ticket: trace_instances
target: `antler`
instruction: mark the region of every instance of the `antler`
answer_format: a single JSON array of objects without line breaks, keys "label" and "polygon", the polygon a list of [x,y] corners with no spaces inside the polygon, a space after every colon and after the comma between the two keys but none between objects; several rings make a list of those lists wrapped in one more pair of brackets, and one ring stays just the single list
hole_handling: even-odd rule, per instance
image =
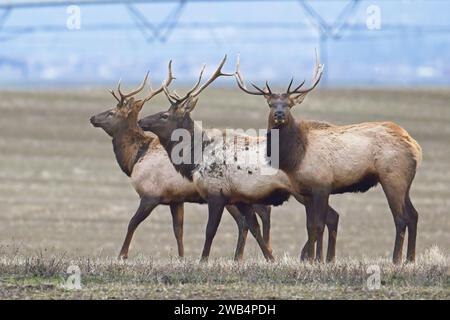
[{"label": "antler", "polygon": [[220,64],[216,70],[207,82],[204,83],[199,89],[192,93],[191,97],[196,97],[206,88],[215,80],[221,76],[233,76],[234,74],[223,73],[222,70],[222,68],[226,62],[227,56],[226,54]]},{"label": "antler", "polygon": [[185,95],[186,96],[180,97],[176,92],[170,93],[168,90],[167,85],[163,85],[163,88],[164,92],[169,100],[172,104],[180,104],[190,97],[193,92],[198,88],[201,82],[204,71],[207,65],[203,65],[196,83]]},{"label": "antler", "polygon": [[[309,88],[301,90],[301,87],[305,84],[305,80],[300,83],[294,90],[290,90],[294,80],[293,77],[289,83],[286,94],[290,95],[297,94],[302,95],[307,93],[313,90],[318,84],[320,80],[323,73],[324,65],[319,63],[318,53],[316,49],[316,62],[313,75],[313,80],[311,85]],[[256,95],[271,95],[272,92],[266,80],[266,87],[267,91],[263,90],[252,83],[250,84],[258,91],[253,91],[248,89],[245,85],[243,77],[240,71],[240,59],[238,55],[236,67],[235,77],[238,85],[240,89],[249,94]]]},{"label": "antler", "polygon": [[148,101],[154,97],[156,95],[162,92],[166,86],[170,85],[170,83],[176,78],[173,76],[172,69],[172,60],[170,60],[168,67],[168,76],[164,81],[160,87],[158,89],[154,91],[150,84],[150,91],[149,93],[143,100],[144,103]]},{"label": "antler", "polygon": [[292,79],[286,92],[289,95],[298,94],[302,95],[307,93],[313,90],[318,84],[320,80],[323,73],[324,65],[319,63],[319,57],[318,59],[317,49],[315,53],[316,57],[316,60],[313,75],[313,80],[311,85],[309,88],[300,90],[300,88],[304,85],[305,81],[304,81],[292,91],[290,91],[290,89],[293,79]]},{"label": "antler", "polygon": [[[108,90],[121,105],[126,99],[131,97],[137,94],[143,90],[147,82],[149,73],[148,71],[146,75],[140,86],[134,90],[128,93],[124,94],[121,90],[121,81],[119,81],[117,89],[119,96],[119,98],[113,90]],[[172,59],[168,66],[168,77],[158,89],[154,91],[150,86],[150,92],[143,100],[144,103],[148,101],[156,95],[163,91],[163,86],[168,86],[172,81],[176,77],[173,77],[171,65],[172,65]]]},{"label": "antler", "polygon": [[135,95],[144,89],[145,86],[148,78],[149,73],[148,71],[143,81],[139,87],[132,91],[126,94],[122,93],[121,88],[121,81],[119,81],[117,90],[122,100],[124,100],[130,97]]},{"label": "antler", "polygon": [[256,95],[265,95],[272,94],[272,93],[269,86],[268,87],[268,83],[266,80],[266,85],[268,92],[265,91],[256,86],[255,84],[251,83],[251,84],[257,91],[252,91],[248,89],[245,85],[243,77],[241,73],[240,72],[240,57],[238,54],[237,60],[235,76],[238,85],[240,89],[249,94]]},{"label": "antler", "polygon": [[124,104],[122,103],[128,98],[142,91],[146,84],[148,77],[149,73],[148,71],[143,81],[139,87],[132,91],[126,94],[124,94],[121,90],[121,80],[119,80],[117,90],[119,94],[120,98],[118,97],[117,96],[113,90],[108,90],[120,104]]},{"label": "antler", "polygon": [[222,70],[227,58],[227,55],[225,55],[215,72],[212,75],[204,84],[200,86],[202,78],[206,65],[203,65],[198,79],[195,85],[182,97],[175,93],[176,92],[171,93],[167,90],[167,85],[163,85],[163,89],[167,97],[171,103],[179,105],[183,102],[189,98],[193,98],[196,97],[216,79],[221,76],[233,76],[233,74],[223,73]]},{"label": "antler", "polygon": [[[290,89],[293,82],[294,78],[292,77],[286,92],[286,94],[290,94],[291,93]],[[305,81],[304,79],[293,91],[293,92],[299,89],[304,85]]]},{"label": "antler", "polygon": [[112,89],[108,89],[108,93],[109,91],[118,102],[121,102],[121,100],[117,97],[115,93]]}]

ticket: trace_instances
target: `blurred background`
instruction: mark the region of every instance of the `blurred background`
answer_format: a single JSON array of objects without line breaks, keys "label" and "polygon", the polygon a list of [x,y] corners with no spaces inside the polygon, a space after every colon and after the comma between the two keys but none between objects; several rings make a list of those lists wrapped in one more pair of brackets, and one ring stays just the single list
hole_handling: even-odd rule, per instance
[{"label": "blurred background", "polygon": [[284,85],[292,75],[300,79],[310,77],[314,55],[314,48],[318,49],[327,69],[321,86],[372,86],[449,85],[450,78],[450,2],[435,0],[369,0],[260,1],[146,0],[131,1],[123,0],[85,0],[77,1],[47,0],[0,0],[0,84],[5,87],[40,86],[73,86],[98,85],[114,83],[119,79],[136,82],[142,79],[145,70],[150,70],[153,78],[162,79],[168,59],[174,59],[174,68],[179,76],[179,83],[190,81],[196,76],[202,63],[206,63],[212,68],[226,52],[229,57],[228,68],[233,69],[237,53],[241,54],[241,67],[248,80],[267,79]]}]

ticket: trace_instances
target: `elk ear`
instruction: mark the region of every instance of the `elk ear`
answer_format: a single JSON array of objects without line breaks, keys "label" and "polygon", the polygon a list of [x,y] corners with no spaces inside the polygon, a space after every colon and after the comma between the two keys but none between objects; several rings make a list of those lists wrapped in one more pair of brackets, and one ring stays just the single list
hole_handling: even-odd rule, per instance
[{"label": "elk ear", "polygon": [[139,100],[137,101],[131,106],[134,112],[139,113],[141,110],[145,102],[144,100]]},{"label": "elk ear", "polygon": [[298,96],[292,98],[293,103],[292,107],[296,105],[301,104],[304,100],[307,94],[308,93],[304,93],[297,95]]},{"label": "elk ear", "polygon": [[124,107],[129,110],[132,110],[133,108],[133,104],[134,106],[135,102],[134,98],[130,97],[132,98],[130,98],[127,100],[126,101]]},{"label": "elk ear", "polygon": [[184,113],[188,113],[192,112],[196,105],[198,101],[198,98],[196,97],[192,98],[191,98],[186,101],[183,110]]}]

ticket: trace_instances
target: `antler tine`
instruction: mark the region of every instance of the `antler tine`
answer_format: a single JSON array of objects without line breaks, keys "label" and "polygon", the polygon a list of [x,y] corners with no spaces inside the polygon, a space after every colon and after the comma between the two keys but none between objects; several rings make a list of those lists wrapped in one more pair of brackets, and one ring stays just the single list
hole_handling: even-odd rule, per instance
[{"label": "antler tine", "polygon": [[174,91],[170,94],[179,99],[181,98],[178,93],[174,90],[172,90]]},{"label": "antler tine", "polygon": [[305,80],[304,80],[292,91],[288,91],[287,93],[289,94],[294,93],[299,89],[305,84]]},{"label": "antler tine", "polygon": [[189,98],[192,94],[199,86],[201,82],[204,71],[207,65],[203,65],[196,83],[183,97],[181,97],[176,93],[170,93],[168,90],[167,85],[163,85],[164,92],[171,103],[172,104],[177,104],[179,105],[184,101]]},{"label": "antler tine", "polygon": [[267,89],[270,95],[271,93],[272,95],[272,92],[270,88],[267,79],[265,83]]},{"label": "antler tine", "polygon": [[252,86],[256,89],[262,94],[266,95],[269,93],[267,92],[255,85],[256,84],[251,83]]},{"label": "antler tine", "polygon": [[166,86],[170,85],[171,82],[175,79],[177,78],[173,76],[172,67],[172,60],[169,61],[168,70],[168,79],[166,79],[164,83]]},{"label": "antler tine", "polygon": [[108,89],[108,92],[112,94],[115,99],[119,102],[121,101],[116,95],[114,91],[112,89]]},{"label": "antler tine", "polygon": [[172,69],[172,60],[169,61],[168,70],[168,77],[164,80],[162,84],[157,90],[153,91],[151,87],[150,88],[150,93],[144,98],[144,102],[146,102],[148,101],[156,95],[160,93],[164,90],[164,87],[170,85],[170,83],[176,78],[173,76]]},{"label": "antler tine", "polygon": [[121,93],[120,95],[120,90],[122,79],[123,78],[119,78],[118,84],[117,85],[117,89],[119,89],[118,92],[119,90],[119,95],[122,97]]},{"label": "antler tine", "polygon": [[179,102],[181,102],[185,100],[191,96],[197,89],[200,85],[203,75],[204,72],[206,67],[206,64],[204,64],[200,72],[198,79],[196,83],[185,95],[185,96],[180,99],[179,98]]},{"label": "antler tine", "polygon": [[299,90],[301,86],[302,86],[304,82],[293,91],[289,94],[304,94],[309,92],[313,90],[318,84],[321,78],[323,73],[324,65],[319,63],[319,58],[316,50],[315,52],[316,60],[314,69],[313,74],[313,78],[311,86],[307,89]]},{"label": "antler tine", "polygon": [[132,91],[126,94],[124,94],[121,90],[121,81],[119,81],[118,86],[118,91],[122,99],[123,100],[132,96],[138,93],[143,90],[146,84],[148,77],[149,73],[148,71],[143,81],[139,87]]},{"label": "antler tine", "polygon": [[289,83],[286,93],[289,94],[292,83],[293,83],[294,77],[292,77]]},{"label": "antler tine", "polygon": [[222,72],[222,68],[224,65],[226,61],[227,57],[227,55],[225,55],[215,72],[213,74],[208,81],[207,81],[195,92],[190,96],[195,97],[197,96],[215,80],[221,76],[232,76],[235,74],[224,73]]},{"label": "antler tine", "polygon": [[253,85],[259,92],[254,91],[250,91],[250,90],[246,88],[244,80],[242,75],[240,72],[240,56],[238,55],[237,59],[235,75],[236,80],[238,85],[241,90],[249,94],[254,95],[264,95],[268,94],[266,93],[262,90],[252,83],[252,87]]},{"label": "antler tine", "polygon": [[177,99],[172,96],[168,90],[168,89],[164,82],[162,86],[163,91],[165,94],[167,98],[172,105],[175,105],[178,101]]}]

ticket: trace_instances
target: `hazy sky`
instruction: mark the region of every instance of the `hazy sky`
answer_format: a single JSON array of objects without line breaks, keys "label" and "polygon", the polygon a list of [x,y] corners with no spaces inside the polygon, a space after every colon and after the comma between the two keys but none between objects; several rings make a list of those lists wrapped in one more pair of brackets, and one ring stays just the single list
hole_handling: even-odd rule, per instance
[{"label": "hazy sky", "polygon": [[[320,45],[319,33],[298,2],[188,3],[181,10],[178,25],[166,40],[150,40],[152,31],[147,29],[147,38],[136,25],[133,16],[137,9],[153,27],[163,23],[167,15],[178,6],[174,3],[134,5],[134,9],[124,5],[80,6],[80,30],[67,29],[67,20],[75,16],[67,12],[68,7],[18,9],[11,12],[0,31],[0,82],[3,86],[14,85],[34,85],[110,83],[122,79],[133,82],[140,80],[148,69],[158,83],[163,77],[168,60],[172,59],[180,82],[192,80],[205,61],[211,71],[225,53],[229,58],[226,70],[233,71],[237,53],[241,55],[241,68],[248,79],[256,81],[266,79],[281,83],[288,82],[291,76],[308,79],[311,75],[315,48],[321,49],[321,54],[327,65],[325,69],[327,84],[331,86],[351,84],[368,85],[407,85],[450,84],[450,1],[360,1],[353,14],[345,21],[353,28],[336,34],[340,39],[331,39],[325,47]],[[311,7],[320,14],[328,25],[332,24],[348,2],[311,1]],[[374,17],[373,5],[379,8],[380,30],[368,30],[367,21]],[[168,29],[163,27],[160,31],[163,35]]]}]

